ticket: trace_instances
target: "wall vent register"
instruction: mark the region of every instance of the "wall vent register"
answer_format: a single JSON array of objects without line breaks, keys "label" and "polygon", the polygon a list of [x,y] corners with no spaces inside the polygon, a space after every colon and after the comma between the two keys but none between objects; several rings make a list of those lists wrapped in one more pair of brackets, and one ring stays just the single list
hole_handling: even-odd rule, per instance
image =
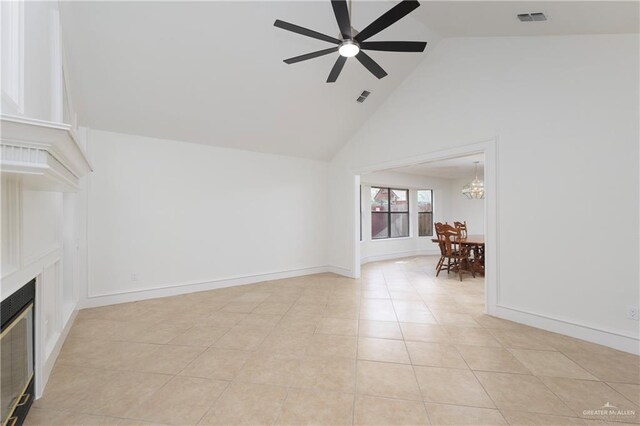
[{"label": "wall vent register", "polygon": [[536,13],[532,13],[518,14],[517,16],[520,21],[525,22],[546,21],[547,19],[544,13],[540,12],[534,12]]}]

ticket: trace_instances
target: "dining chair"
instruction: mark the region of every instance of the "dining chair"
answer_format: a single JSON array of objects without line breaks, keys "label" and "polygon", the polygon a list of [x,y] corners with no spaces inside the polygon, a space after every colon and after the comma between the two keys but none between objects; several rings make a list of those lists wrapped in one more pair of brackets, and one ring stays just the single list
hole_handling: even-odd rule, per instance
[{"label": "dining chair", "polygon": [[[437,238],[441,256],[435,268],[437,272],[435,277],[437,277],[442,269],[446,270],[448,275],[453,269],[456,263],[452,264],[452,259],[447,257],[447,251],[444,242],[440,237],[440,230],[443,229],[443,226],[451,226],[446,222],[438,222],[434,225],[436,233],[436,238]],[[452,248],[453,252],[457,252],[457,246],[455,240],[452,244]],[[443,263],[447,260],[447,264]]]},{"label": "dining chair", "polygon": [[[435,268],[437,272],[435,277],[437,277],[441,270],[446,259],[446,252],[444,246],[440,240],[440,230],[443,223],[437,222],[434,225],[434,226],[438,243],[439,250],[441,255],[437,263]],[[447,264],[447,271],[449,274],[449,268]]]},{"label": "dining chair", "polygon": [[436,278],[444,267],[445,261],[447,262],[446,268],[448,273],[452,271],[458,272],[461,282],[463,272],[470,272],[475,279],[475,273],[470,263],[469,254],[469,248],[461,244],[462,237],[460,229],[450,225],[441,223],[436,225],[436,231],[441,253],[441,257],[437,267]]}]

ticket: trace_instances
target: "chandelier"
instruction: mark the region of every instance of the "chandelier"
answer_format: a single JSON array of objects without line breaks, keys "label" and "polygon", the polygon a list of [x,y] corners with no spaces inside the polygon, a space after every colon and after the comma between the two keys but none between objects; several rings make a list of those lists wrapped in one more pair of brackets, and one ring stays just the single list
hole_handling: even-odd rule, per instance
[{"label": "chandelier", "polygon": [[475,176],[473,180],[468,184],[464,186],[461,193],[469,199],[484,199],[485,193],[483,180],[478,179],[477,174],[477,169],[479,161],[475,161]]}]

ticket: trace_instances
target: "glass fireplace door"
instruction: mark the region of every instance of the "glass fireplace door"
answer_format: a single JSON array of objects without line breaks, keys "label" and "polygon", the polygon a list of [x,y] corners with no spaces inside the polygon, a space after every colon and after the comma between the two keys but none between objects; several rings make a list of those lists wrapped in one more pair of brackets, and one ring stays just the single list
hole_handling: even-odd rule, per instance
[{"label": "glass fireplace door", "polygon": [[34,358],[33,349],[33,304],[29,304],[3,331],[0,336],[0,387],[1,425],[11,424],[9,419],[17,405],[26,403],[30,395],[23,395],[33,375]]}]

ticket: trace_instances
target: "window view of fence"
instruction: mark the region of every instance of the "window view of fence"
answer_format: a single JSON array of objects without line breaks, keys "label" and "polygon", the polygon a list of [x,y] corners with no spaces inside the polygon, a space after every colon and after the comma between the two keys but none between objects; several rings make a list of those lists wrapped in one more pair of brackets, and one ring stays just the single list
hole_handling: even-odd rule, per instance
[{"label": "window view of fence", "polygon": [[418,200],[417,204],[418,210],[418,218],[419,236],[433,236],[433,194],[432,190],[417,190],[417,196]]},{"label": "window view of fence", "polygon": [[402,237],[409,237],[409,191],[406,189],[383,188],[371,187],[371,221],[372,239],[380,239]]}]

